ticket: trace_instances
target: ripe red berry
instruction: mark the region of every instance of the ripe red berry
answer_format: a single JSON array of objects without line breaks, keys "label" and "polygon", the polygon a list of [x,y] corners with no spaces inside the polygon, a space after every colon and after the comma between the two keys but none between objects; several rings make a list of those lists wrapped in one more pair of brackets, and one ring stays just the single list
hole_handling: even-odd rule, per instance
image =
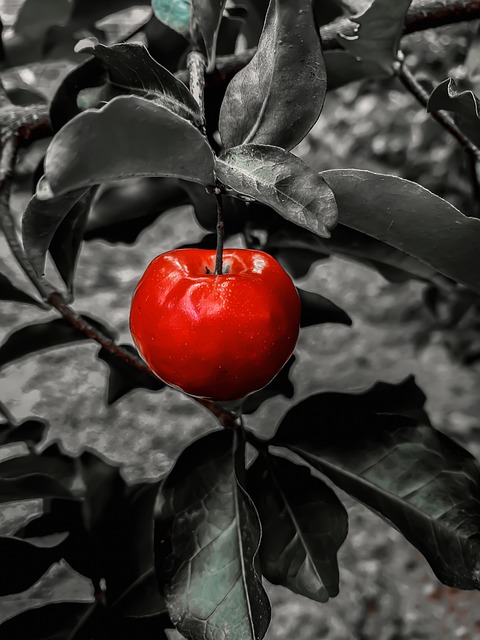
[{"label": "ripe red berry", "polygon": [[300,317],[300,300],[292,280],[274,258],[264,252],[242,249],[226,249],[223,253],[223,273],[215,276],[215,250],[180,249],[162,254],[153,260],[140,280],[133,297],[130,318],[131,332],[138,350],[151,369],[165,382],[193,396],[222,401],[239,399],[263,387],[278,373],[292,353],[298,337]]}]

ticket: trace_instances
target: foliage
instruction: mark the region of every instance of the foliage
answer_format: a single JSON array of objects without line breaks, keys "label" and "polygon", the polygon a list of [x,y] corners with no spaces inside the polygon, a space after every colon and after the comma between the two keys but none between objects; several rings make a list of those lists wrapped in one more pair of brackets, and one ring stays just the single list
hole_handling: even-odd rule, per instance
[{"label": "foliage", "polygon": [[[107,403],[112,404],[137,388],[150,389],[162,401],[163,382],[152,375],[131,344],[117,344],[115,331],[104,322],[73,310],[76,262],[83,243],[95,238],[131,244],[164,212],[187,202],[206,233],[198,246],[215,247],[218,209],[224,214],[226,240],[236,235],[246,247],[267,251],[287,266],[293,278],[303,277],[317,260],[338,254],[371,266],[391,281],[420,280],[426,284],[426,305],[451,330],[468,316],[478,332],[480,221],[411,179],[360,169],[325,167],[318,173],[294,152],[321,116],[327,90],[380,74],[386,88],[396,75],[464,148],[470,162],[475,207],[479,207],[478,162],[478,68],[467,58],[470,80],[461,92],[451,78],[437,84],[430,96],[411,74],[399,49],[410,1],[376,0],[359,16],[345,16],[341,33],[331,36],[331,21],[347,11],[344,1],[271,0],[267,2],[152,2],[152,12],[131,30],[142,35],[145,46],[131,41],[111,42],[97,22],[140,3],[127,1],[52,0],[42,3],[25,0],[1,51],[3,68],[55,58],[81,60],[61,82],[48,108],[30,93],[20,108],[11,92],[1,91],[2,159],[0,181],[0,223],[10,248],[39,294],[35,299],[0,273],[0,298],[38,310],[38,321],[16,328],[0,346],[0,367],[38,352],[89,339],[100,344],[97,356],[108,369]],[[473,456],[433,426],[424,408],[426,398],[411,376],[398,385],[379,383],[362,393],[318,393],[299,399],[289,375],[294,355],[274,380],[233,407],[198,399],[211,415],[201,436],[186,446],[168,475],[153,482],[127,483],[117,466],[90,450],[68,455],[57,441],[44,446],[46,423],[34,417],[18,424],[2,404],[0,502],[42,500],[42,512],[11,535],[0,537],[0,594],[22,593],[62,559],[91,582],[91,599],[85,602],[50,602],[1,623],[1,637],[43,639],[166,638],[165,630],[173,627],[190,640],[223,638],[261,640],[269,627],[270,608],[262,577],[321,603],[337,595],[340,587],[337,554],[348,533],[348,514],[332,485],[341,488],[394,526],[421,552],[443,584],[463,589],[479,589],[480,468]],[[48,139],[48,148],[28,175],[30,200],[22,218],[23,248],[18,240],[9,205],[18,145],[32,155],[36,136]],[[302,306],[301,327],[330,323],[352,324],[349,314],[317,292],[298,289]],[[268,440],[249,430],[247,416],[276,394],[293,401]],[[65,292],[59,291],[42,275],[51,258],[64,282]],[[55,319],[42,319],[41,312],[52,307],[62,315]],[[7,457],[12,443],[23,443],[23,453]]]}]

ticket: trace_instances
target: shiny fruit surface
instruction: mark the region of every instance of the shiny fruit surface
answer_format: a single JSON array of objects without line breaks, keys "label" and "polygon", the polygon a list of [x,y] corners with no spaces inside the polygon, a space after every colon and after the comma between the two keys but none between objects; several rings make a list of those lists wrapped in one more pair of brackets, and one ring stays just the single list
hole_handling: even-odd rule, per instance
[{"label": "shiny fruit surface", "polygon": [[236,400],[267,385],[284,365],[293,351],[298,337],[300,318],[300,300],[292,280],[274,258],[264,252],[244,249],[225,249],[223,253],[223,274],[215,275],[215,251],[199,249],[179,249],[159,255],[148,266],[134,293],[130,316],[130,330],[140,354],[155,374],[168,384],[178,388],[190,395],[220,401]]}]

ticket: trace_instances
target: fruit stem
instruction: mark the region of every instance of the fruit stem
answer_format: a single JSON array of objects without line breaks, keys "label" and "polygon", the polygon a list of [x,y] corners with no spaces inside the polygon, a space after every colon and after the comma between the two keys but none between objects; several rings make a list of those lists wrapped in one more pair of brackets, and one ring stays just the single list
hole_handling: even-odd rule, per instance
[{"label": "fruit stem", "polygon": [[224,237],[224,218],[223,205],[221,191],[219,188],[215,188],[215,194],[217,205],[217,223],[216,227],[217,241],[216,252],[215,275],[221,275],[223,272],[223,259]]}]

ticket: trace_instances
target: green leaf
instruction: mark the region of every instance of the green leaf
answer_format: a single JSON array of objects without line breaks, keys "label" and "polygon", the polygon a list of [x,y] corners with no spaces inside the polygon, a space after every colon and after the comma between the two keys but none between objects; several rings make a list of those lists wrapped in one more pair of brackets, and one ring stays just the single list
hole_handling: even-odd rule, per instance
[{"label": "green leaf", "polygon": [[190,31],[191,7],[191,0],[152,0],[152,8],[157,19],[175,31],[188,38]]},{"label": "green leaf", "polygon": [[202,36],[207,54],[208,66],[208,71],[212,73],[215,67],[216,47],[219,30],[226,0],[191,0],[193,15]]},{"label": "green leaf", "polygon": [[[46,254],[56,232],[63,220],[72,212],[71,220],[73,224],[87,211],[90,199],[83,188],[58,196],[49,198],[43,195],[46,184],[45,178],[41,178],[36,194],[30,199],[22,218],[22,232],[24,247],[28,258],[39,275],[44,275]],[[70,281],[73,276],[73,269],[62,270],[66,280]]]},{"label": "green leaf", "polygon": [[239,193],[252,197],[261,202],[270,206],[286,219],[323,237],[330,237],[330,230],[335,226],[337,219],[337,206],[332,191],[326,182],[300,159],[287,151],[274,146],[248,144],[227,150],[218,159],[216,165],[216,174],[223,183]]},{"label": "green leaf", "polygon": [[336,323],[343,324],[348,326],[352,326],[352,320],[348,314],[335,304],[323,296],[314,292],[310,292],[297,288],[302,305],[302,309],[300,326],[303,327],[326,323]]},{"label": "green leaf", "polygon": [[0,624],[0,635],[11,640],[27,640],[32,637],[32,630],[34,630],[36,640],[85,640],[92,637],[92,620],[98,603],[89,602],[85,603],[61,602],[45,605],[27,610]]},{"label": "green leaf", "polygon": [[107,84],[106,91],[102,92],[101,99],[107,101],[119,95],[133,94],[147,99],[198,125],[202,123],[202,116],[199,106],[186,86],[169,71],[155,61],[144,46],[137,44],[127,43],[108,46],[90,43],[76,49],[84,53],[92,53],[101,63],[107,74]]},{"label": "green leaf", "polygon": [[356,24],[356,36],[345,36],[338,33],[338,39],[341,45],[355,57],[365,61],[372,61],[378,63],[388,73],[392,74],[392,66],[397,57],[400,41],[404,28],[406,14],[413,0],[373,0],[372,4],[367,8],[365,12],[350,19]]},{"label": "green leaf", "polygon": [[[31,354],[48,349],[90,339],[89,337],[62,318],[58,318],[53,320],[27,325],[11,332],[0,346],[0,367]],[[88,322],[108,335],[112,336],[111,332],[104,326],[97,321],[87,316],[81,316]]]},{"label": "green leaf", "polygon": [[213,153],[201,132],[187,121],[168,110],[145,99],[135,96],[119,96],[98,110],[89,110],[80,114],[67,123],[54,137],[47,151],[45,162],[45,174],[54,194],[58,195],[101,183],[125,178],[155,176],[177,177],[207,185],[214,184],[213,167]]},{"label": "green leaf", "polygon": [[[153,376],[143,372],[134,369],[122,360],[102,347],[96,356],[108,365],[109,372],[108,381],[107,402],[108,406],[114,403],[129,392],[138,388],[142,388],[157,391],[165,387],[165,383]],[[133,354],[139,355],[135,348],[129,345],[119,345],[123,348]]]},{"label": "green leaf", "polygon": [[41,303],[27,293],[13,285],[11,281],[2,273],[0,273],[0,298],[1,300],[17,302],[29,304],[41,307]]},{"label": "green leaf", "polygon": [[[317,394],[292,407],[283,419],[272,444],[287,447],[335,483],[392,524],[424,555],[438,578],[447,585],[463,589],[480,589],[478,561],[480,549],[480,533],[478,527],[480,515],[480,468],[472,456],[449,438],[431,427],[405,415],[391,415],[393,407],[382,413],[375,409],[374,396],[368,401],[348,394]],[[379,389],[374,395],[380,401],[382,397]]]},{"label": "green leaf", "polygon": [[24,540],[20,538],[0,536],[0,555],[2,559],[2,570],[0,574],[0,596],[21,592],[31,587],[47,570],[52,564],[62,559],[63,555],[63,543],[67,534],[58,534],[30,541]]},{"label": "green leaf", "polygon": [[480,146],[480,100],[471,90],[459,91],[454,80],[450,78],[437,85],[430,96],[427,106],[427,112],[445,110],[453,112],[455,120],[458,125],[467,136],[478,146]]},{"label": "green leaf", "polygon": [[210,433],[188,446],[180,456],[164,484],[163,491],[166,503],[166,510],[173,518],[171,538],[172,544],[171,571],[164,588],[166,602],[172,620],[180,632],[192,640],[213,640],[223,637],[241,640],[261,640],[265,634],[270,620],[270,607],[254,564],[260,540],[260,527],[257,515],[250,498],[245,492],[238,475],[244,463],[244,446],[236,444],[237,435],[231,431],[223,430]]},{"label": "green leaf", "polygon": [[320,41],[315,25],[310,0],[271,0],[257,51],[251,62],[235,76],[228,86],[220,112],[219,129],[223,144],[227,149],[246,143],[273,145],[290,150],[301,141],[318,119],[322,109],[326,91],[326,77]]},{"label": "green leaf", "polygon": [[480,223],[478,219],[466,217],[452,205],[419,185],[401,178],[353,169],[322,171],[322,176],[335,194],[339,213],[339,223],[372,237],[409,255],[441,274],[480,293]]},{"label": "green leaf", "polygon": [[263,574],[270,582],[287,587],[294,592],[320,602],[325,602],[339,593],[339,572],[337,560],[337,551],[345,540],[348,529],[348,515],[335,493],[321,480],[311,475],[308,469],[278,457],[260,454],[248,472],[247,477],[249,490],[258,511],[262,526],[262,538],[259,555]]}]

